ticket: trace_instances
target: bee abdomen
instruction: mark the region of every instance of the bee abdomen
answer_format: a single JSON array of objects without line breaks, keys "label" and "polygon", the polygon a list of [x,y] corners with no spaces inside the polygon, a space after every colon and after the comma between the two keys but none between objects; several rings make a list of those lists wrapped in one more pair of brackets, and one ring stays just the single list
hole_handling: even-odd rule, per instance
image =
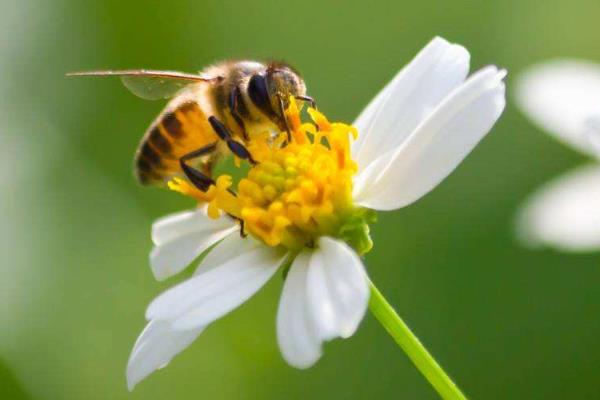
[{"label": "bee abdomen", "polygon": [[141,143],[136,154],[135,169],[138,180],[143,184],[149,184],[162,181],[162,176],[166,166],[162,159],[171,153],[172,147],[171,143],[163,136],[157,123],[148,133]]},{"label": "bee abdomen", "polygon": [[216,141],[217,137],[211,128],[204,113],[196,102],[190,101],[182,104],[170,112],[165,112],[147,131],[138,148],[135,161],[135,172],[140,184],[162,184],[181,172],[180,168],[179,159],[186,154]]}]

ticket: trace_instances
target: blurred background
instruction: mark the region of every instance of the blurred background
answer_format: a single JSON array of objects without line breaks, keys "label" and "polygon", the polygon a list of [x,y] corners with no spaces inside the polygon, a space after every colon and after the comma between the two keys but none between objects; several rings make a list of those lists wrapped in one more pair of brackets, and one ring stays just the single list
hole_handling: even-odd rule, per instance
[{"label": "blurred background", "polygon": [[[189,200],[171,192],[139,187],[131,176],[132,157],[140,137],[164,103],[143,101],[129,94],[116,79],[66,79],[63,73],[74,70],[139,67],[195,71],[213,61],[228,58],[282,58],[303,72],[311,93],[331,118],[351,122],[368,100],[436,34],[466,46],[471,52],[473,70],[492,62],[508,69],[509,97],[511,80],[528,64],[556,56],[582,57],[600,62],[600,4],[597,0],[559,1],[357,1],[325,4],[319,0],[230,2],[216,1],[148,1],[2,0],[0,19],[0,213],[0,397],[4,399],[363,399],[437,399],[436,394],[370,314],[352,339],[326,344],[324,358],[313,368],[302,372],[284,364],[275,341],[275,317],[282,279],[274,279],[256,297],[214,325],[165,369],[155,373],[129,393],[125,385],[125,366],[134,341],[144,325],[144,309],[153,297],[182,278],[156,283],[148,266],[151,221],[165,214],[192,206]],[[376,248],[365,258],[372,279],[471,399],[600,399],[600,284],[600,257],[521,248],[513,239],[513,213],[527,194],[551,177],[587,161],[534,128],[510,104],[492,133],[442,185],[421,201],[400,211],[383,215],[372,230]]]}]

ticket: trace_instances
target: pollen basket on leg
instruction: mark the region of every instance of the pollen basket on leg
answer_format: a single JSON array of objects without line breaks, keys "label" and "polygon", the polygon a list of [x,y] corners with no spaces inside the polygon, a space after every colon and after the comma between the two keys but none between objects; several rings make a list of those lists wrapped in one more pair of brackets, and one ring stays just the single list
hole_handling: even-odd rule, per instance
[{"label": "pollen basket on leg", "polygon": [[330,123],[323,114],[314,109],[307,110],[313,122],[303,124],[296,103],[292,100],[286,114],[291,132],[291,140],[287,142],[287,132],[280,132],[276,135],[254,135],[246,146],[256,162],[249,170],[246,176],[240,179],[235,191],[230,177],[222,175],[206,194],[191,196],[209,202],[209,213],[216,217],[224,213],[242,221],[245,231],[270,246],[282,245],[293,250],[313,245],[318,237],[326,235],[337,237],[347,221],[357,214],[352,201],[352,177],[358,169],[350,154],[350,139],[357,136],[354,127],[340,123]]}]

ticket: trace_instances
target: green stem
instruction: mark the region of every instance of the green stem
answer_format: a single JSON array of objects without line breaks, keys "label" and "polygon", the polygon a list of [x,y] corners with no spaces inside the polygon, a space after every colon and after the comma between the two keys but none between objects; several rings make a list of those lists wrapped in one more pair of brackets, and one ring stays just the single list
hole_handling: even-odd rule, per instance
[{"label": "green stem", "polygon": [[370,310],[394,340],[405,352],[417,368],[425,377],[434,388],[443,400],[457,399],[466,400],[465,396],[430,354],[419,340],[391,306],[372,282],[370,282],[371,294],[369,304]]}]

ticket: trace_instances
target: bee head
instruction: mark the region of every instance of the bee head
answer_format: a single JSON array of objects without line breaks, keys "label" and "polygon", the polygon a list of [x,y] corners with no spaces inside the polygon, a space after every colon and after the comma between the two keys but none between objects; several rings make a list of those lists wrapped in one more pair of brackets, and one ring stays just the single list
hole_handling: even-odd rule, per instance
[{"label": "bee head", "polygon": [[283,129],[285,125],[283,110],[289,106],[289,96],[298,97],[306,96],[306,87],[304,82],[298,73],[289,65],[279,62],[271,62],[263,72],[253,75],[248,84],[248,94],[253,103],[274,122]]}]

